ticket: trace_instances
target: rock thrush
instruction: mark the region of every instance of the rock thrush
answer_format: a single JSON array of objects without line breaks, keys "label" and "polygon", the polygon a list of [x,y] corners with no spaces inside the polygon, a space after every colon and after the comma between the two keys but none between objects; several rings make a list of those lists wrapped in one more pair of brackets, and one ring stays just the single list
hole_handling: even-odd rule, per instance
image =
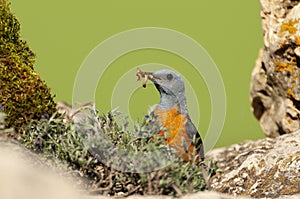
[{"label": "rock thrush", "polygon": [[177,151],[176,156],[182,156],[185,161],[198,161],[204,159],[204,155],[203,144],[200,135],[191,120],[188,111],[186,99],[184,81],[182,77],[177,73],[171,70],[164,69],[153,72],[142,72],[139,68],[137,72],[138,80],[145,78],[143,83],[143,87],[145,87],[148,79],[153,82],[160,94],[160,101],[158,105],[154,111],[154,116],[156,116],[159,122],[164,126],[166,130],[158,133],[164,135],[166,138],[166,144],[173,148]]}]

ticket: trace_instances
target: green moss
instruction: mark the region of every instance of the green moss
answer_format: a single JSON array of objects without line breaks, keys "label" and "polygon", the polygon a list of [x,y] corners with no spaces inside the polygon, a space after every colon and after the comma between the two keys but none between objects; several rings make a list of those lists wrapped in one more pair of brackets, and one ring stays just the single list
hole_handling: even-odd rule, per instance
[{"label": "green moss", "polygon": [[52,115],[55,110],[55,105],[49,89],[39,76],[33,69],[35,54],[30,49],[27,43],[20,39],[20,25],[15,16],[11,13],[8,0],[0,0],[0,102],[1,108],[8,116],[6,125],[9,127],[15,127],[18,133],[23,125],[33,120],[39,120],[44,115]]}]

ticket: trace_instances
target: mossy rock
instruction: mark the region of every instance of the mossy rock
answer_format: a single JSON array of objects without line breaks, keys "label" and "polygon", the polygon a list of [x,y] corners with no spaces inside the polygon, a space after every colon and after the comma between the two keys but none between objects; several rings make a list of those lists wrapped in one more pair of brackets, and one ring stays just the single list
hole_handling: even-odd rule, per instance
[{"label": "mossy rock", "polygon": [[45,83],[35,71],[33,67],[35,59],[35,54],[30,49],[27,43],[20,39],[20,25],[17,19],[10,11],[10,3],[6,0],[0,0],[0,110],[4,111],[8,116],[6,123],[6,127],[14,127],[19,133],[24,125],[35,120],[38,120],[44,116],[52,115],[56,110],[54,101],[49,89]]}]

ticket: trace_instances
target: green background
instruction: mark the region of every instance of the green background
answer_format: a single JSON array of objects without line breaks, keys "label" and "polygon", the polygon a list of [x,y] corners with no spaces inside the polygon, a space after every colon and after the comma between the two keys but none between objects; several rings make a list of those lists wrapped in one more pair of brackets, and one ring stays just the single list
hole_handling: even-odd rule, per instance
[{"label": "green background", "polygon": [[[263,46],[260,16],[260,6],[258,0],[240,1],[241,0],[215,1],[192,0],[188,1],[170,0],[160,1],[156,0],[148,1],[135,0],[119,1],[109,1],[91,0],[87,1],[55,0],[50,1],[22,0],[14,0],[11,4],[12,10],[20,21],[22,38],[28,42],[31,48],[37,55],[35,68],[56,95],[56,101],[72,102],[72,91],[75,78],[81,64],[93,48],[113,35],[133,28],[152,27],[159,27],[172,29],[187,35],[195,40],[205,48],[218,67],[223,79],[227,96],[227,113],[224,128],[216,147],[226,146],[246,140],[252,140],[264,137],[258,123],[254,118],[250,110],[249,93],[251,74],[259,49]],[[192,119],[197,121],[197,116],[200,112],[200,123],[198,127],[203,138],[210,122],[210,113],[211,107],[209,94],[204,81],[199,77],[194,75],[192,67],[183,59],[173,54],[164,51],[147,49],[131,52],[114,61],[99,82],[96,95],[97,108],[102,112],[106,112],[111,109],[111,96],[115,85],[125,72],[140,65],[148,63],[160,63],[174,68],[186,77],[196,93],[200,109],[194,107],[195,100],[191,99],[188,103]],[[131,118],[139,118],[147,113],[148,106],[158,102],[159,96],[154,87],[150,85],[145,89],[136,89],[129,100],[129,106]],[[191,98],[191,94],[188,89],[186,97]],[[133,76],[133,81],[137,77]]]}]

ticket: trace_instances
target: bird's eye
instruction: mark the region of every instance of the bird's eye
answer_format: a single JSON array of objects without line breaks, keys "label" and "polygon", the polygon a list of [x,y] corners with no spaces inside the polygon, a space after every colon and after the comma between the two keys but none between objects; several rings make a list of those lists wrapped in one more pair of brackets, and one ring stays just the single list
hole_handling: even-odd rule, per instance
[{"label": "bird's eye", "polygon": [[168,74],[167,77],[168,80],[172,80],[173,79],[173,75],[172,74]]}]

